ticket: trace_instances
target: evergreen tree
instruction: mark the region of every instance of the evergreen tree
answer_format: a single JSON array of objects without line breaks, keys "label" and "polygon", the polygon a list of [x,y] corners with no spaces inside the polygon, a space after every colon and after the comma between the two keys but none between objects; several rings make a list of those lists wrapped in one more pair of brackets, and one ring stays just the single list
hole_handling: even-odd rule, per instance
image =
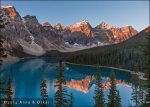
[{"label": "evergreen tree", "polygon": [[150,25],[146,30],[145,28],[145,33],[147,36],[146,37],[146,41],[144,47],[144,52],[143,50],[144,55],[143,59],[144,65],[143,69],[144,67],[145,76],[146,80],[147,78],[145,86],[146,88],[146,93],[145,97],[146,105],[150,105],[150,46],[149,48],[150,44]]},{"label": "evergreen tree", "polygon": [[116,93],[116,89],[115,76],[113,70],[111,73],[110,81],[111,85],[110,90],[108,97],[108,104],[107,102],[108,107],[114,107],[115,106],[115,102],[116,98],[115,100]]},{"label": "evergreen tree", "polygon": [[41,88],[41,92],[42,102],[40,105],[42,106],[40,107],[48,107],[46,104],[47,99],[48,101],[48,96],[47,92],[46,88],[47,90],[46,80],[43,78],[40,88]]},{"label": "evergreen tree", "polygon": [[0,81],[0,107],[2,106],[3,102],[3,101],[6,99],[1,97],[2,95],[1,94],[6,94],[7,92],[7,91],[4,87],[4,86],[6,82],[6,81],[1,82],[1,79]]},{"label": "evergreen tree", "polygon": [[70,93],[70,102],[69,107],[73,107],[74,98],[72,93]]},{"label": "evergreen tree", "polygon": [[132,99],[135,103],[135,106],[139,106],[139,102],[140,104],[139,100],[139,96],[138,98],[139,94],[139,85],[138,72],[138,68],[136,64],[134,67],[134,70],[132,76],[132,97],[131,101]]},{"label": "evergreen tree", "polygon": [[96,84],[94,92],[95,92],[95,96],[93,97],[95,101],[95,105],[93,106],[98,107],[104,107],[105,105],[104,95],[103,90],[102,81],[100,72],[100,68],[98,67],[96,75]]},{"label": "evergreen tree", "polygon": [[[66,54],[67,58],[66,61],[69,62],[79,64],[86,64],[95,65],[99,64],[103,66],[108,66],[120,68],[131,70],[133,70],[134,64],[136,63],[140,67],[140,71],[143,71],[141,61],[142,51],[144,43],[145,38],[144,31],[141,31],[135,36],[134,37],[127,40],[118,44],[100,47],[96,47],[89,49],[83,50],[76,52]],[[150,44],[146,47],[148,48],[148,47]]]},{"label": "evergreen tree", "polygon": [[2,64],[2,58],[5,58],[6,56],[5,51],[2,44],[3,44],[3,39],[2,41],[3,37],[1,33],[1,29],[5,28],[5,25],[8,23],[4,23],[3,18],[2,20],[2,16],[4,15],[0,14],[0,67]]},{"label": "evergreen tree", "polygon": [[61,60],[60,59],[58,70],[59,68],[58,73],[56,79],[55,86],[57,89],[57,90],[54,97],[55,102],[55,106],[58,107],[58,106],[61,107],[67,107],[68,105],[68,101],[66,97],[68,96],[67,93],[67,89],[65,85],[66,85],[66,82],[64,74],[64,67]]},{"label": "evergreen tree", "polygon": [[121,107],[121,99],[120,95],[119,90],[117,90],[116,101],[116,106],[114,107]]},{"label": "evergreen tree", "polygon": [[144,82],[146,81],[140,80],[139,83],[139,89],[138,98],[139,96],[138,100],[139,98],[139,103],[141,107],[144,107],[145,99],[144,100],[145,95],[145,91]]},{"label": "evergreen tree", "polygon": [[[7,95],[6,100],[6,101],[11,102],[13,101],[13,96],[12,85],[13,87],[12,83],[12,79],[10,75],[9,75],[7,83],[7,92],[6,97]],[[9,103],[8,103],[4,106],[7,107],[13,107],[13,104]]]},{"label": "evergreen tree", "polygon": [[[1,28],[2,30],[5,26],[5,24],[2,18],[3,15],[1,11],[0,12],[1,12],[0,15],[0,76],[1,74],[1,68],[2,62],[2,58],[5,58],[6,56],[5,51],[2,44],[3,44],[3,39],[2,41],[3,37],[1,33]],[[2,81],[0,78],[0,105],[1,107],[2,102],[4,99],[5,98],[1,98],[1,94],[6,94],[7,92],[5,88],[4,87],[4,83],[5,85],[6,81]]]},{"label": "evergreen tree", "polygon": [[115,106],[119,107],[121,99],[120,101],[116,101],[121,97],[119,96],[121,95],[117,94],[116,85],[116,81],[114,71],[112,70],[110,78],[111,88],[110,86],[110,91],[108,95],[108,101],[107,106],[110,107],[117,107]]}]

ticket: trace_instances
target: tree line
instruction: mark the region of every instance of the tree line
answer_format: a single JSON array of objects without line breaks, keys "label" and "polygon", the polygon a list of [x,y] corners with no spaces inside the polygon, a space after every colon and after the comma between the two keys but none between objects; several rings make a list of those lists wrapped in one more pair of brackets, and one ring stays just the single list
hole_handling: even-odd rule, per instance
[{"label": "tree line", "polygon": [[131,70],[134,70],[134,65],[138,65],[141,72],[142,70],[143,72],[142,59],[143,53],[143,49],[145,42],[145,31],[141,31],[141,32],[134,36],[123,42],[111,45],[95,47],[96,48],[87,49],[72,53],[67,57],[66,61],[69,62],[80,64],[96,65],[107,66],[115,67],[120,68]]},{"label": "tree line", "polygon": [[[9,75],[7,80],[2,81],[2,79],[0,79],[0,107],[2,105],[3,101],[7,100],[8,101],[13,101],[13,92],[11,86],[12,88],[12,79],[10,75]],[[0,15],[0,76],[1,74],[1,70],[2,62],[2,58],[6,58],[7,56],[5,52],[5,49],[3,47],[3,37],[1,33],[1,29],[5,28],[5,25],[9,24],[8,23],[3,21],[2,16],[3,18],[3,14],[1,12]],[[5,107],[9,107],[13,105],[11,104],[5,104]],[[2,98],[1,95],[2,94],[6,95],[6,98]],[[4,87],[6,84],[7,88]]]}]

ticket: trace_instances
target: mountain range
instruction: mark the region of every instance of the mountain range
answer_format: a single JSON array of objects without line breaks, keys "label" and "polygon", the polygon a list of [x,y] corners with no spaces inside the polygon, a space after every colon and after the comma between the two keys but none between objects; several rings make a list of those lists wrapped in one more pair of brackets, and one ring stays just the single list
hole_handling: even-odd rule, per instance
[{"label": "mountain range", "polygon": [[146,41],[147,36],[145,35],[149,34],[150,30],[150,26],[149,26],[134,36],[125,41],[121,42],[117,44],[115,44],[104,46],[100,46],[89,49],[81,50],[77,52],[74,52],[70,54],[68,54],[68,56],[66,60],[68,62],[77,64],[94,65],[98,65],[110,67],[121,68],[130,70],[134,70],[136,65],[141,72],[143,70],[142,65],[143,62],[142,61],[144,48],[143,48],[146,44],[147,39]]},{"label": "mountain range", "polygon": [[95,27],[93,28],[87,20],[84,20],[80,22],[73,24],[69,26],[63,26],[59,23],[58,23],[54,26],[53,26],[48,22],[41,24],[39,22],[35,16],[25,15],[27,16],[21,17],[20,15],[16,10],[14,6],[8,5],[4,5],[0,7],[0,11],[3,15],[3,17],[2,17],[5,22],[9,22],[9,24],[5,26],[5,28],[1,30],[1,32],[4,37],[4,42],[3,46],[8,50],[8,53],[13,53],[14,50],[22,54],[22,53],[30,55],[39,56],[43,55],[44,54],[48,51],[55,50],[57,50],[61,52],[71,52],[79,50],[81,50],[98,46],[100,46],[119,43],[124,41],[137,34],[139,32],[136,30],[131,26],[126,26],[118,28],[104,22],[103,21]]}]

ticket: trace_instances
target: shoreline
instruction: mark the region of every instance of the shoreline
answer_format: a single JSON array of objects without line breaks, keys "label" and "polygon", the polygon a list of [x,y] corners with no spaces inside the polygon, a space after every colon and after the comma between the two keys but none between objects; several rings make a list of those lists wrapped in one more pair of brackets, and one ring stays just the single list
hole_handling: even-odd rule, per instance
[{"label": "shoreline", "polygon": [[[43,57],[39,56],[27,57],[23,57],[21,58],[8,55],[6,58],[2,58],[3,61],[2,64],[11,63],[19,62],[20,60],[29,59],[43,58],[56,58],[54,57]],[[60,56],[59,58],[61,58]]]},{"label": "shoreline", "polygon": [[[11,56],[10,60],[9,58],[3,59],[2,65],[3,64],[10,62],[17,62],[23,59],[27,59],[38,58],[46,58],[44,57],[26,57],[22,58],[14,57]],[[107,66],[102,66],[98,65],[102,68],[106,68],[118,70],[128,72],[132,74],[133,74],[133,71],[125,69],[113,67]],[[97,65],[90,65],[80,64],[72,63],[64,61],[65,64],[73,65],[80,66],[95,67],[97,67]],[[139,75],[139,79],[144,80],[146,80],[146,78],[144,78],[144,73],[140,72],[137,74]],[[10,57],[10,56],[9,55],[9,57]],[[9,59],[9,60],[8,61],[8,59]]]},{"label": "shoreline", "polygon": [[20,61],[20,58],[13,56],[7,55],[7,57],[6,58],[2,58],[2,64],[7,63],[17,62]]},{"label": "shoreline", "polygon": [[[128,72],[132,74],[133,74],[133,71],[119,68],[112,67],[106,66],[101,66],[99,67],[112,69],[123,71]],[[82,64],[78,64],[67,62],[64,63],[67,64],[72,65],[81,66],[94,67],[98,67],[95,65],[88,65]],[[139,79],[144,80],[146,80],[146,78],[144,78],[144,73],[140,72],[137,74],[139,75]]]},{"label": "shoreline", "polygon": [[[124,71],[132,73],[133,71],[119,68],[111,67],[107,66],[103,66],[99,65],[99,67],[106,68],[114,69],[117,70]],[[64,62],[67,64],[80,66],[84,66],[93,67],[98,67],[95,65],[91,65],[79,64],[72,63],[68,62]]]}]

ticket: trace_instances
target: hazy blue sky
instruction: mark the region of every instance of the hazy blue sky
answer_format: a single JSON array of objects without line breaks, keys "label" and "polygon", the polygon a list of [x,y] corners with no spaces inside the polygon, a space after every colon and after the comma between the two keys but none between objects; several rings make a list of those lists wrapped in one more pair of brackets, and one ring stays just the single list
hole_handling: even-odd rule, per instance
[{"label": "hazy blue sky", "polygon": [[1,5],[5,4],[9,4],[15,6],[16,10],[19,12],[22,17],[29,14],[30,15],[35,15],[41,24],[47,21],[51,23],[51,25],[55,25],[58,21],[59,22],[64,26],[70,25],[74,23],[79,22],[83,20],[88,20],[92,27],[94,27],[99,24],[102,22],[100,21],[104,21],[107,23],[117,27],[121,27],[127,25],[131,25],[136,29],[139,31],[143,30],[145,27],[149,26],[149,19],[150,21],[149,14],[149,1],[1,1]]}]

